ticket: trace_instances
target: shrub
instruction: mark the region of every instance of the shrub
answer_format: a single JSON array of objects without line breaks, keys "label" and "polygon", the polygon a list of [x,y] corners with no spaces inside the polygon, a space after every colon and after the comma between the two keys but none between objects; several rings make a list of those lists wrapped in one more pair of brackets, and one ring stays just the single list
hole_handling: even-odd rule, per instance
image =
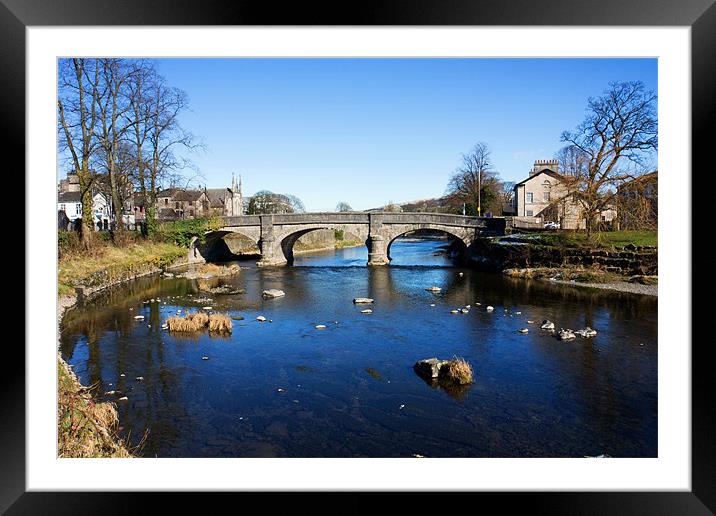
[{"label": "shrub", "polygon": [[440,368],[440,378],[462,385],[473,383],[473,372],[470,364],[461,358],[457,358],[450,360]]}]

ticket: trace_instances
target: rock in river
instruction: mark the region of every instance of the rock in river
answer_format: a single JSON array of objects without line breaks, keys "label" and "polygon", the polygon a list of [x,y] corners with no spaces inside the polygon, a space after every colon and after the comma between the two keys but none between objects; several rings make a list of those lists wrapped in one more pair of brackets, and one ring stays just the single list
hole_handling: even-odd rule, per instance
[{"label": "rock in river", "polygon": [[269,290],[264,290],[262,293],[262,297],[265,298],[276,298],[285,296],[285,292],[279,289],[267,289]]},{"label": "rock in river", "polygon": [[360,313],[367,314],[371,314],[373,311],[370,309],[365,309],[360,311],[362,312]]},{"label": "rock in river", "polygon": [[579,336],[583,338],[588,338],[596,336],[597,332],[596,330],[589,328],[591,327],[586,327],[586,328],[579,330],[575,331],[574,334]]},{"label": "rock in river", "polygon": [[265,317],[260,315],[261,316],[257,316],[256,319],[257,321],[262,322],[266,321],[266,318]]},{"label": "rock in river", "polygon": [[373,303],[375,299],[369,298],[357,297],[359,298],[354,298],[353,301],[356,304],[364,304]]},{"label": "rock in river", "polygon": [[422,359],[415,363],[414,368],[415,372],[420,376],[429,379],[438,378],[441,367],[449,362],[446,360],[440,360],[434,357],[427,359]]},{"label": "rock in river", "polygon": [[576,338],[574,332],[571,331],[573,330],[567,329],[561,329],[558,335],[560,340],[571,340]]},{"label": "rock in river", "polygon": [[554,323],[548,320],[544,320],[541,325],[540,328],[544,330],[554,331],[555,327]]},{"label": "rock in river", "polygon": [[433,292],[440,292],[441,290],[441,288],[436,286],[432,286],[430,287],[425,289],[426,291]]}]

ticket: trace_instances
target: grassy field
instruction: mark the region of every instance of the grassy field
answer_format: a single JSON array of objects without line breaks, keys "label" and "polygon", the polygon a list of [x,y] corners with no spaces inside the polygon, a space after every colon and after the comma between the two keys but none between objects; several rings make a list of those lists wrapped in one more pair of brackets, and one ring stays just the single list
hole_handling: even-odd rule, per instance
[{"label": "grassy field", "polygon": [[595,233],[588,239],[585,232],[566,231],[559,231],[540,233],[540,241],[545,244],[550,245],[573,247],[587,246],[606,247],[621,247],[629,244],[633,244],[637,246],[658,246],[658,235],[657,231],[616,231]]},{"label": "grassy field", "polygon": [[63,253],[58,264],[58,295],[71,295],[75,294],[74,287],[78,285],[97,286],[114,282],[156,268],[165,267],[186,254],[186,249],[172,243],[159,243],[147,241],[130,244],[120,247],[109,244],[99,246],[86,253],[79,251]]}]

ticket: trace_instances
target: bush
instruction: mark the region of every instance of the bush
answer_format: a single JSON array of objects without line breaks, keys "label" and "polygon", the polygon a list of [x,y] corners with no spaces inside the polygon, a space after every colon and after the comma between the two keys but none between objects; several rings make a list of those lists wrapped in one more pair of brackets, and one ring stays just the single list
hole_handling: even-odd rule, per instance
[{"label": "bush", "polygon": [[205,232],[220,228],[220,221],[216,218],[207,219],[205,218],[196,218],[164,223],[160,225],[157,231],[157,236],[163,240],[168,242],[172,242],[182,247],[188,248],[195,237],[199,239],[199,243],[204,244]]}]

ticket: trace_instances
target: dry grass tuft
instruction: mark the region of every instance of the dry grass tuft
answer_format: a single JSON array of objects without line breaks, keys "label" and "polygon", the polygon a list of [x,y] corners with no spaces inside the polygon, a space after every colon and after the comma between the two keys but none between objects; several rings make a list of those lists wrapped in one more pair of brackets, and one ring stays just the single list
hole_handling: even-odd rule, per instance
[{"label": "dry grass tuft", "polygon": [[209,332],[231,332],[233,325],[231,318],[225,314],[211,314],[209,317]]},{"label": "dry grass tuft", "polygon": [[196,332],[202,329],[204,325],[197,322],[192,319],[191,315],[186,317],[171,317],[166,320],[167,324],[170,331],[175,332]]},{"label": "dry grass tuft", "polygon": [[58,456],[75,458],[98,457],[132,457],[133,453],[127,447],[123,440],[117,437],[118,414],[115,406],[112,402],[96,403],[63,361],[58,358]]},{"label": "dry grass tuft", "polygon": [[473,383],[473,373],[472,368],[468,362],[461,358],[457,358],[450,360],[440,368],[440,377],[460,385],[464,385]]},{"label": "dry grass tuft", "polygon": [[209,315],[205,312],[195,312],[185,317],[195,324],[198,331],[209,323]]},{"label": "dry grass tuft", "polygon": [[224,268],[215,264],[211,263],[206,263],[201,267],[200,272],[203,274],[221,275],[224,271]]}]

